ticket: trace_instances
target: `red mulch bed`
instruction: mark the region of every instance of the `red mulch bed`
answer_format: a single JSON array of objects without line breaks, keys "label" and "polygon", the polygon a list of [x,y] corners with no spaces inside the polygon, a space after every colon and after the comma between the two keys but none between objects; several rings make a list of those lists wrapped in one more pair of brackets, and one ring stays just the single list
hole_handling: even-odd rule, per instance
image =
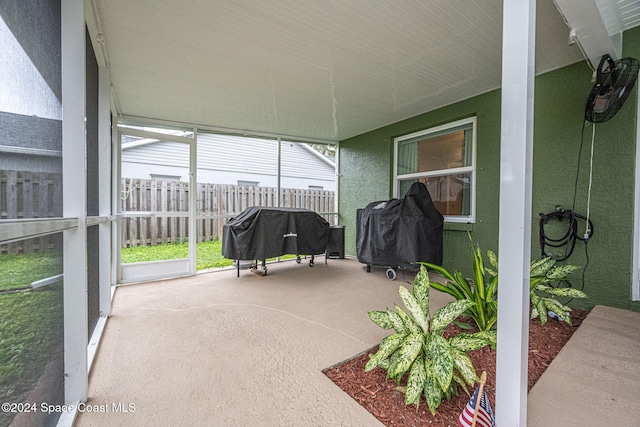
[{"label": "red mulch bed", "polygon": [[[448,402],[444,401],[437,410],[436,415],[432,417],[423,395],[419,406],[404,406],[404,393],[397,391],[395,381],[386,379],[386,371],[380,368],[364,373],[364,367],[369,359],[369,354],[378,351],[376,347],[361,355],[326,370],[325,374],[338,386],[372,414],[386,426],[435,426],[440,427],[457,426],[457,419],[470,398],[463,392]],[[531,320],[529,332],[529,360],[528,381],[529,391],[587,315],[589,311],[574,309],[571,314],[573,326],[550,318],[545,325],[541,327],[539,319]],[[487,381],[485,389],[494,409],[495,407],[495,377],[496,371],[495,362],[496,352],[486,347],[469,353],[477,372],[487,371]],[[447,333],[456,333],[456,326],[451,326]]]}]

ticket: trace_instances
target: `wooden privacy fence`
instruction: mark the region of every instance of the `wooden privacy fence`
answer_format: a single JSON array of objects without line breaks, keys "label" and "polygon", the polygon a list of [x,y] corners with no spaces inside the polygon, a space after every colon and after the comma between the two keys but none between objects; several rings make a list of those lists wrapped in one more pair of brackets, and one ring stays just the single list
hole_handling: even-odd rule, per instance
[{"label": "wooden privacy fence", "polygon": [[[122,247],[143,246],[151,246],[162,243],[179,242],[187,240],[189,185],[184,182],[123,178],[122,183]],[[203,183],[197,183],[196,242],[212,240],[221,238],[223,225],[231,218],[251,206],[277,206],[277,189],[273,187],[261,187]],[[280,207],[308,208],[322,214],[331,224],[335,223],[335,215],[325,214],[335,212],[335,195],[334,191],[283,188],[280,195]]]},{"label": "wooden privacy fence", "polygon": [[[62,176],[58,173],[30,172],[26,171],[0,170],[0,220],[15,219],[50,218],[62,216]],[[28,239],[13,243],[0,245],[0,253],[15,253],[22,252],[27,253],[47,249],[52,243],[53,236],[45,236],[35,239]]]}]

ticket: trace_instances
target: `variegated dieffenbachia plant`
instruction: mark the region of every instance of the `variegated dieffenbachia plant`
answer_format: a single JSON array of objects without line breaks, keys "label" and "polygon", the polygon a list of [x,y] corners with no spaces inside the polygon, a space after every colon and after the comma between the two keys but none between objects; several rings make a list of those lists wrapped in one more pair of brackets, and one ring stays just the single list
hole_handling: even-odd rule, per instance
[{"label": "variegated dieffenbachia plant", "polygon": [[539,317],[542,325],[546,324],[548,311],[554,313],[564,321],[571,325],[570,313],[572,309],[568,306],[559,302],[555,297],[570,298],[588,298],[587,294],[580,290],[569,287],[554,287],[549,284],[553,283],[565,281],[568,275],[581,267],[573,265],[566,265],[556,266],[556,260],[547,257],[535,260],[531,264],[530,281],[531,319]]},{"label": "variegated dieffenbachia plant", "polygon": [[[542,258],[533,260],[530,265],[530,285],[531,319],[539,318],[543,326],[547,321],[549,312],[553,313],[561,319],[571,325],[570,313],[572,308],[565,304],[563,304],[556,298],[588,298],[588,295],[582,291],[574,288],[561,286],[551,286],[552,283],[561,283],[566,281],[568,275],[580,268],[579,266],[569,264],[557,266],[555,260],[549,257]],[[497,280],[498,257],[492,252],[488,251],[489,260],[491,264],[495,269],[486,268],[486,270],[493,280]]]},{"label": "variegated dieffenbachia plant", "polygon": [[[474,245],[468,233],[472,246],[474,260],[473,264],[474,270],[473,280],[465,278],[459,271],[450,272],[444,267],[428,263],[422,263],[443,276],[446,280],[445,285],[435,282],[431,285],[435,289],[449,294],[458,300],[467,300],[475,302],[463,315],[472,319],[481,331],[495,328],[497,320],[498,266],[498,257],[491,249],[486,252],[491,268],[485,266],[480,248]],[[549,311],[571,325],[570,313],[572,309],[567,305],[560,302],[557,298],[587,298],[588,296],[582,291],[574,288],[562,286],[551,286],[551,284],[566,282],[568,275],[581,267],[573,265],[565,265],[557,266],[554,259],[547,257],[533,260],[530,266],[530,284],[531,320],[539,317],[542,325],[546,323]]]},{"label": "variegated dieffenbachia plant", "polygon": [[493,330],[471,333],[462,333],[447,338],[443,335],[447,326],[475,303],[468,300],[460,300],[452,302],[438,310],[431,317],[429,307],[429,292],[431,285],[426,267],[422,265],[414,281],[413,292],[401,285],[398,291],[407,311],[395,304],[395,310],[373,311],[367,313],[373,322],[384,329],[392,329],[396,332],[381,340],[378,352],[372,355],[365,367],[365,372],[380,367],[387,371],[387,378],[393,378],[399,385],[407,372],[405,405],[419,404],[420,396],[424,393],[430,411],[434,414],[444,398],[448,399],[458,391],[458,384],[468,393],[467,386],[472,386],[479,381],[468,352],[490,345],[495,346],[497,333]]}]

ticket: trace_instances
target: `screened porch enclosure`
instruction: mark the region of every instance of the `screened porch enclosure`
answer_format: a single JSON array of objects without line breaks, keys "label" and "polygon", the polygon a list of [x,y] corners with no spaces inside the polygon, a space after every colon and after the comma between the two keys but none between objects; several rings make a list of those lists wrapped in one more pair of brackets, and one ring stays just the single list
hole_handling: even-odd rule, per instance
[{"label": "screened porch enclosure", "polygon": [[[226,221],[252,205],[304,207],[316,211],[332,224],[346,225],[347,245],[353,244],[355,210],[369,201],[401,196],[414,181],[424,182],[453,232],[473,230],[479,238],[493,242],[494,227],[483,222],[490,211],[478,202],[497,203],[497,188],[479,187],[479,175],[496,177],[500,124],[491,101],[479,106],[473,102],[506,89],[531,85],[535,75],[555,75],[610,51],[619,57],[622,33],[629,36],[631,53],[640,51],[638,22],[625,20],[612,32],[599,11],[606,2],[620,19],[621,2],[569,0],[458,2],[439,0],[400,3],[363,0],[344,2],[198,2],[166,0],[8,0],[0,2],[0,323],[0,396],[3,402],[14,402],[16,410],[0,414],[0,424],[73,425],[79,402],[88,402],[89,375],[111,312],[113,296],[121,283],[197,275],[198,244],[217,240]],[[621,244],[615,249],[616,299],[636,308],[640,293],[636,261],[618,261],[638,254],[640,190],[634,208],[626,200],[621,221],[627,231],[635,218],[638,227],[616,236]],[[504,6],[524,5],[534,18],[511,30],[527,40],[504,50],[514,55],[525,50],[536,60],[526,72],[514,73],[516,82],[502,80],[503,44],[503,26],[525,16]],[[637,140],[637,105],[609,135],[620,143],[618,155],[630,159]],[[122,262],[125,249],[185,244],[185,252],[142,262]],[[54,405],[72,404],[76,409],[32,413],[17,410],[33,400]],[[626,166],[615,178],[625,196],[633,185]],[[594,12],[599,26],[574,20],[575,10]],[[518,399],[515,417],[521,416],[527,394],[502,392],[500,396]],[[512,254],[525,256],[526,232]],[[506,314],[519,321],[527,307]],[[571,37],[581,43],[566,43],[571,26],[579,30]],[[623,3],[633,11],[640,5],[636,0]],[[489,141],[494,150],[478,157]],[[340,164],[345,152],[350,156],[347,168]],[[573,86],[567,97],[582,97]],[[514,409],[502,409],[504,416],[514,416]],[[522,362],[524,351],[509,358]],[[525,220],[517,230],[530,230]],[[515,158],[531,158],[521,150]]]},{"label": "screened porch enclosure", "polygon": [[121,213],[118,246],[122,248],[119,282],[124,283],[191,274],[214,265],[231,265],[231,260],[223,261],[216,258],[211,262],[197,252],[208,250],[198,243],[221,241],[224,224],[251,206],[256,206],[309,209],[321,215],[332,224],[337,223],[335,158],[321,153],[320,149],[330,153],[335,153],[335,146],[271,139],[215,133],[200,129],[180,130],[168,126],[158,127],[126,125],[117,127],[121,148],[119,209]]}]

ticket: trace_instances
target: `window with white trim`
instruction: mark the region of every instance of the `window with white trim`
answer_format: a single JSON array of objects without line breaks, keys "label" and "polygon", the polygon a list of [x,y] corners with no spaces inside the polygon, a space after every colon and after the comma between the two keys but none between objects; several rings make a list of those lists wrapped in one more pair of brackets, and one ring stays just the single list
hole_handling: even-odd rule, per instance
[{"label": "window with white trim", "polygon": [[475,222],[475,174],[476,118],[472,117],[399,137],[394,139],[394,167],[395,197],[402,198],[413,182],[421,182],[425,184],[437,209],[443,214],[446,222]]}]

